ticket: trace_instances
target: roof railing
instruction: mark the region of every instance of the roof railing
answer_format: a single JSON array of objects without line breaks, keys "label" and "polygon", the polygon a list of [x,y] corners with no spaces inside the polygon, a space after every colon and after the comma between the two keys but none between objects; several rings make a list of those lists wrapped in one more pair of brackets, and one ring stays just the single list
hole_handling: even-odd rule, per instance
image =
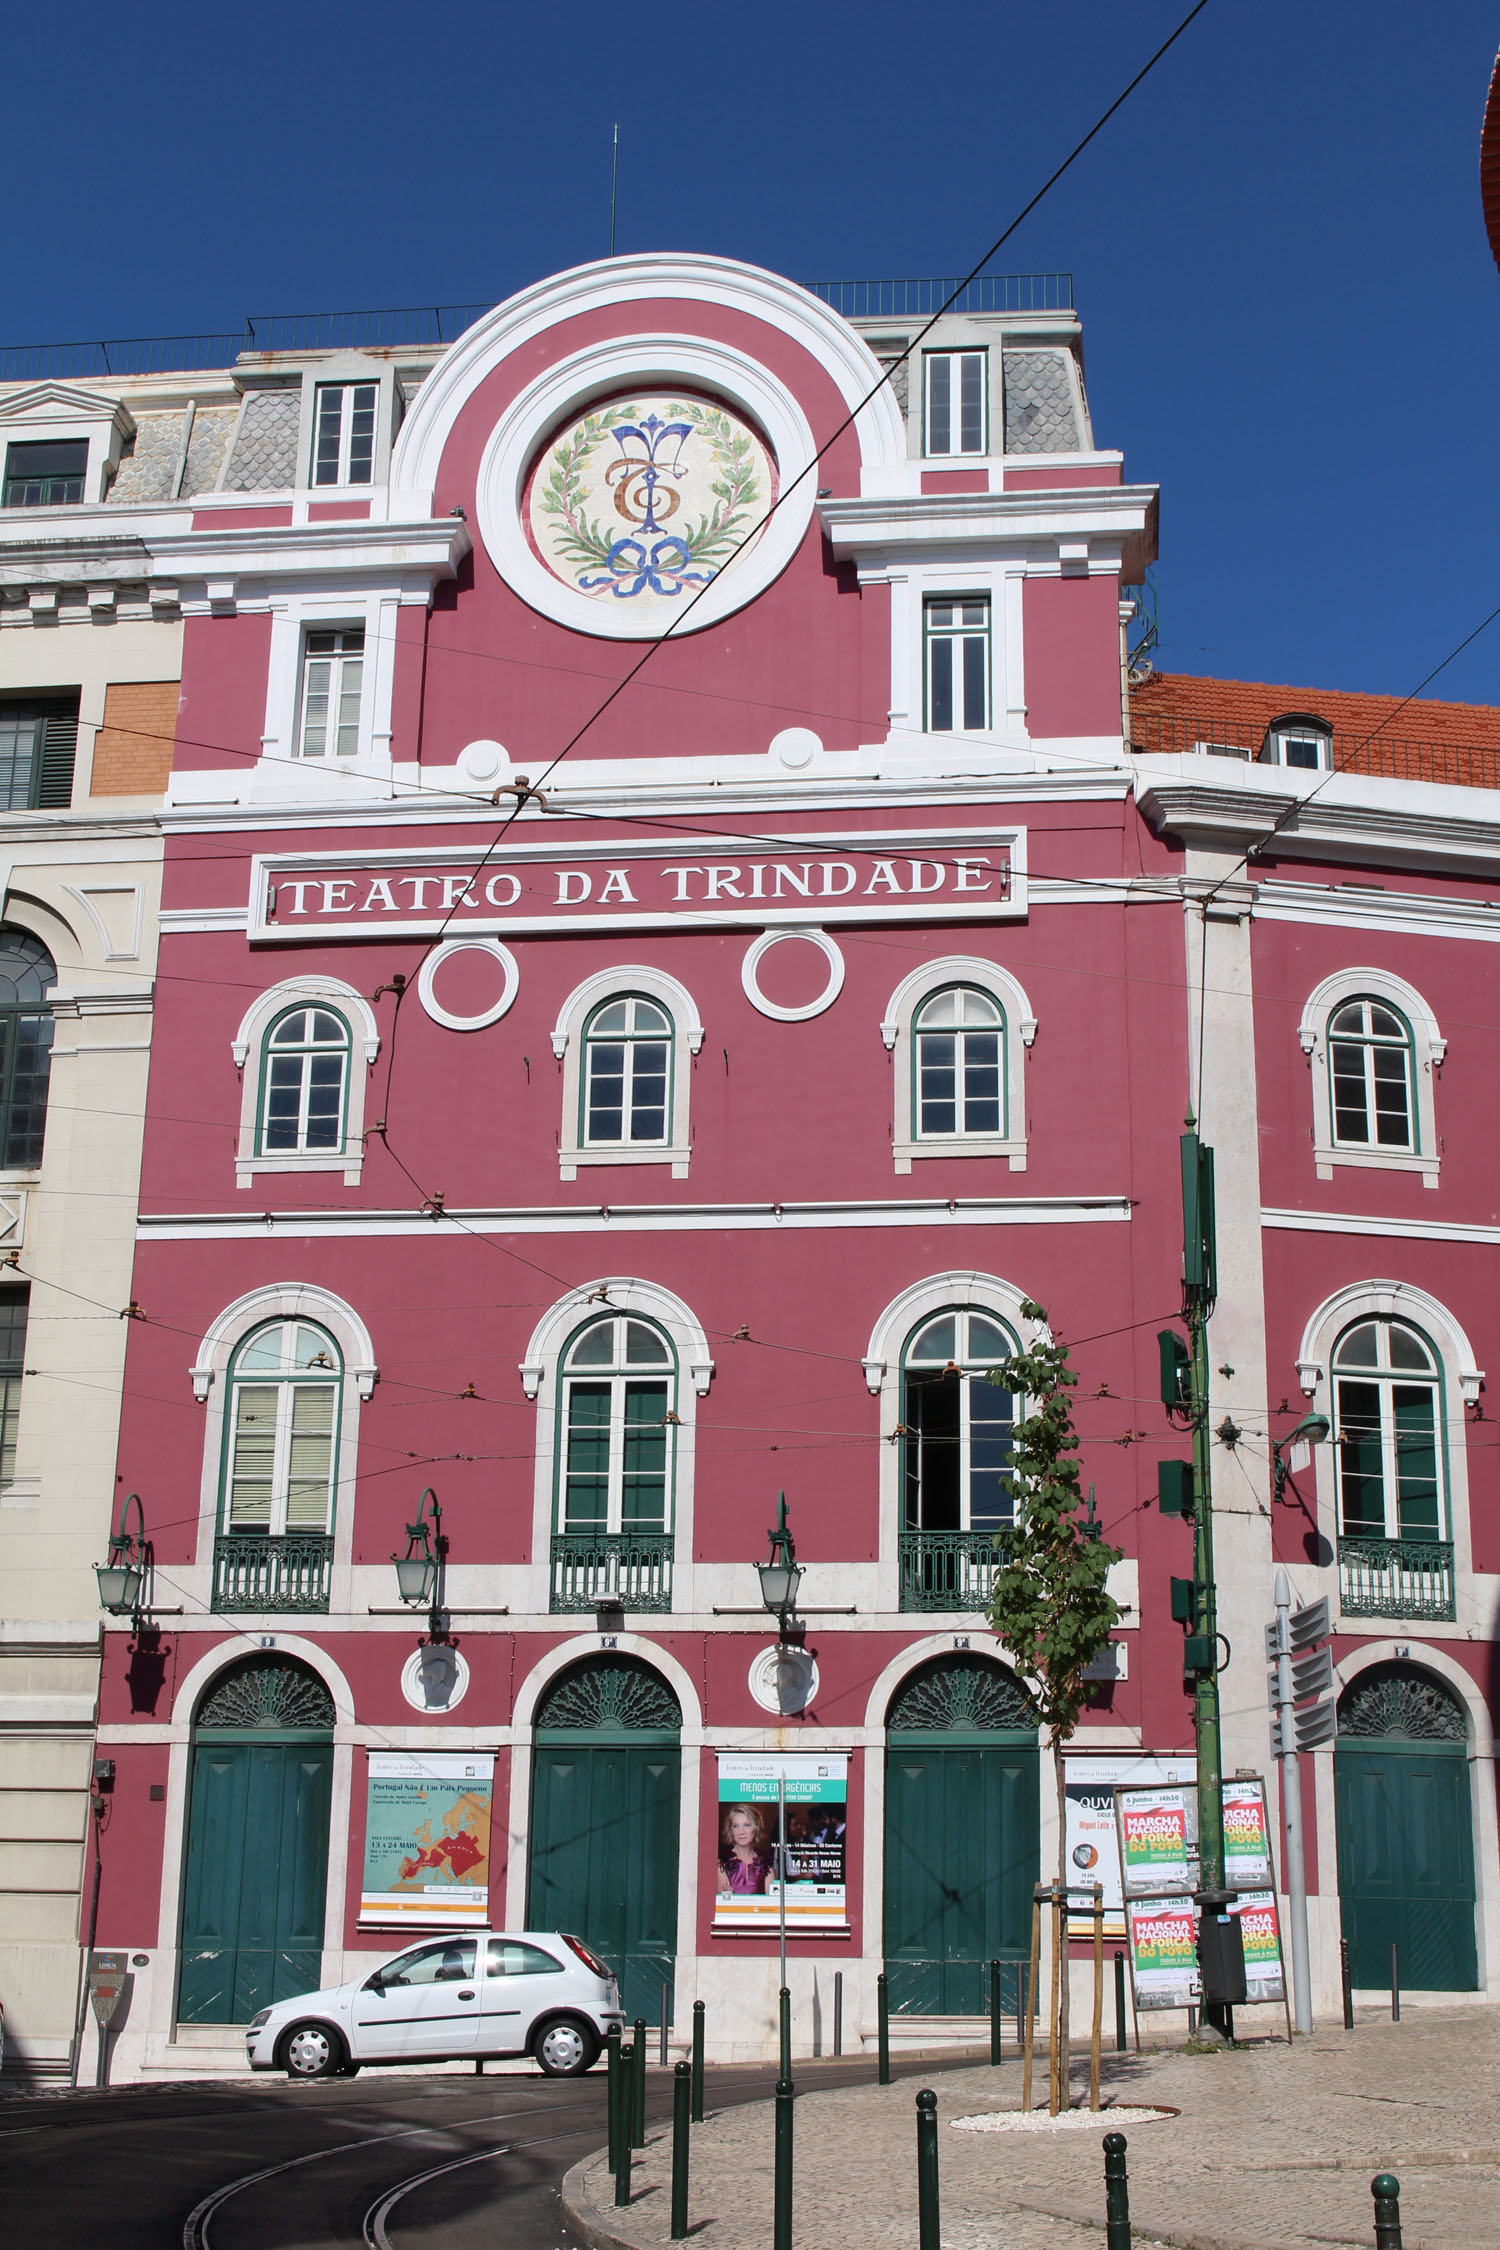
[{"label": "roof railing", "polygon": [[[1469,787],[1500,788],[1500,746],[1435,739],[1397,739],[1382,734],[1333,731],[1328,737],[1332,770]],[[1130,728],[1131,748],[1138,755],[1194,754],[1258,763],[1268,728],[1202,716],[1156,715],[1132,711]]]},{"label": "roof railing", "polygon": [[[0,382],[88,380],[225,370],[252,356],[334,350],[371,351],[442,348],[450,344],[492,308],[489,300],[465,304],[250,316],[238,330],[194,334],[0,346]],[[813,282],[803,285],[842,316],[851,320],[929,318],[958,287],[957,279],[919,278],[864,281]],[[1072,309],[1071,274],[982,275],[962,288],[953,308],[957,312],[1034,312]]]}]

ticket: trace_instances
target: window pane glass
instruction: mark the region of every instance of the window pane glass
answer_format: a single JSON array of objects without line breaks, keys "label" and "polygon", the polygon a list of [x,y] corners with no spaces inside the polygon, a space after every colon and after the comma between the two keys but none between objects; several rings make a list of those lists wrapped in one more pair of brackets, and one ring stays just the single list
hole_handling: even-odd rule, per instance
[{"label": "window pane glass", "polygon": [[570,1386],[567,1405],[568,1419],[566,1463],[565,1528],[571,1530],[604,1530],[607,1521],[608,1493],[610,1383],[575,1382]]},{"label": "window pane glass", "polygon": [[1366,1047],[1352,1043],[1334,1042],[1331,1049],[1335,1139],[1364,1146],[1370,1139],[1365,1066]]},{"label": "window pane glass", "polygon": [[1353,1536],[1385,1536],[1385,1504],[1380,1423],[1380,1385],[1346,1380],[1337,1384],[1338,1458],[1342,1529]]},{"label": "window pane glass", "polygon": [[969,1032],[963,1036],[963,1109],[962,1130],[969,1135],[999,1134],[1001,1126],[1000,1041],[994,1033]]},{"label": "window pane glass", "polygon": [[1331,1020],[1330,1029],[1331,1033],[1342,1033],[1353,1036],[1361,1033],[1364,1028],[1364,1006],[1362,1002],[1355,1001],[1347,1004],[1336,1011]]},{"label": "window pane glass", "polygon": [[614,1340],[615,1322],[605,1319],[586,1330],[574,1346],[569,1358],[569,1365],[611,1365],[614,1359]]},{"label": "window pane glass", "polygon": [[961,1020],[968,1025],[979,1025],[992,1024],[1002,1020],[999,1006],[990,995],[979,992],[970,988],[963,991],[959,996],[962,1011]]},{"label": "window pane glass", "polygon": [[668,1050],[665,1044],[637,1041],[632,1048],[631,1142],[660,1142],[666,1139],[666,1101]]},{"label": "window pane glass", "polygon": [[346,1038],[346,1028],[342,1019],[326,1011],[315,1011],[312,1036],[318,1041],[341,1042]]},{"label": "window pane glass", "polygon": [[966,352],[961,359],[961,417],[960,450],[965,453],[980,453],[983,449],[983,394],[984,354]]},{"label": "window pane glass", "polygon": [[596,1012],[589,1030],[594,1033],[623,1033],[627,1028],[628,1002],[622,999],[607,1004]]},{"label": "window pane glass", "polygon": [[359,715],[362,686],[362,658],[345,658],[340,668],[337,747],[336,754],[340,756],[354,756],[358,748]]},{"label": "window pane glass", "polygon": [[292,1364],[299,1369],[336,1371],[339,1363],[337,1355],[328,1338],[319,1329],[303,1326],[296,1330]]},{"label": "window pane glass", "polygon": [[1374,1034],[1384,1038],[1405,1039],[1405,1028],[1399,1018],[1377,1004],[1370,1003],[1370,1027]]},{"label": "window pane glass", "polygon": [[625,1062],[626,1050],[624,1045],[589,1040],[588,1049],[587,1140],[592,1143],[616,1143],[624,1138]]},{"label": "window pane glass", "polygon": [[947,1313],[933,1320],[920,1333],[910,1348],[909,1358],[946,1363],[957,1359],[955,1316]]},{"label": "window pane glass", "polygon": [[963,660],[964,728],[970,730],[984,729],[987,725],[987,644],[985,638],[966,637],[963,642]]},{"label": "window pane glass", "polygon": [[907,1527],[936,1531],[960,1529],[960,1485],[961,1468],[960,1425],[963,1384],[959,1378],[912,1370],[907,1375],[902,1419],[909,1433],[905,1441],[907,1460]]},{"label": "window pane glass", "polygon": [[277,1389],[272,1386],[238,1385],[235,1392],[229,1503],[230,1529],[268,1531],[270,1523],[275,1444]]},{"label": "window pane glass", "polygon": [[1393,1411],[1396,1439],[1398,1533],[1401,1538],[1437,1540],[1441,1535],[1438,1483],[1434,1391],[1428,1386],[1399,1385],[1393,1386]]},{"label": "window pane glass", "polygon": [[282,1350],[285,1331],[278,1322],[260,1331],[240,1350],[237,1362],[238,1369],[256,1371],[280,1369],[282,1363]]},{"label": "window pane glass", "polygon": [[275,1028],[272,1035],[272,1044],[298,1044],[304,1039],[307,1018],[306,1011],[299,1010],[287,1015]]},{"label": "window pane glass", "polygon": [[631,1321],[627,1323],[627,1361],[632,1364],[657,1364],[669,1361],[669,1356],[665,1343],[656,1330],[641,1322]]},{"label": "window pane glass", "polygon": [[978,1314],[970,1314],[966,1358],[970,1361],[998,1360],[1010,1355],[1012,1348],[1009,1338],[995,1323]]},{"label": "window pane glass", "polygon": [[668,1389],[663,1383],[630,1382],[625,1385],[622,1497],[622,1529],[627,1530],[659,1530],[665,1527],[665,1476],[668,1434],[664,1419],[668,1408]]},{"label": "window pane glass", "polygon": [[491,1939],[488,1946],[488,1974],[493,1977],[503,1976],[552,1975],[560,1972],[560,1965],[556,1959],[539,1948],[513,1940]]},{"label": "window pane glass", "polygon": [[927,357],[928,390],[927,413],[927,450],[931,455],[948,454],[952,449],[952,358],[945,354],[932,354]]},{"label": "window pane glass", "polygon": [[353,387],[351,395],[350,433],[347,481],[351,484],[370,483],[372,475],[376,397],[376,385],[368,384]]},{"label": "window pane glass", "polygon": [[422,1986],[444,1982],[461,1983],[475,1976],[476,1942],[473,1938],[444,1940],[407,1955],[382,1973],[386,1988]]},{"label": "window pane glass", "polygon": [[1407,1066],[1407,1052],[1404,1043],[1400,1046],[1374,1047],[1368,1050],[1373,1070],[1377,1143],[1382,1146],[1408,1148],[1411,1140]]},{"label": "window pane glass", "polygon": [[1009,1521],[1013,1513],[1013,1496],[1003,1487],[1002,1476],[1009,1464],[1014,1406],[1012,1396],[982,1376],[969,1377],[970,1439],[969,1490],[969,1522],[972,1529],[990,1528]]},{"label": "window pane glass", "polygon": [[12,1288],[0,1294],[0,1484],[14,1479],[25,1350],[29,1294],[28,1290]]},{"label": "window pane glass", "polygon": [[304,757],[322,757],[326,749],[329,699],[332,664],[320,658],[309,658],[306,674],[301,753]]},{"label": "window pane glass", "polygon": [[952,731],[954,726],[954,655],[952,639],[938,638],[929,642],[929,731]]},{"label": "window pane glass", "polygon": [[1392,1322],[1387,1329],[1390,1362],[1393,1367],[1401,1369],[1419,1369],[1430,1372],[1433,1368],[1433,1360],[1424,1342],[1413,1330]]},{"label": "window pane glass", "polygon": [[961,996],[954,988],[948,988],[934,995],[921,1005],[915,1021],[920,1028],[950,1027],[959,1020]]},{"label": "window pane glass", "polygon": [[313,481],[318,485],[339,483],[339,463],[344,391],[342,386],[326,385],[318,388],[314,474]]},{"label": "window pane glass", "polygon": [[633,1029],[638,1032],[664,1033],[670,1031],[670,1023],[663,1010],[652,1003],[637,998],[631,1003],[634,1013]]},{"label": "window pane glass", "polygon": [[1363,1324],[1351,1331],[1339,1343],[1336,1354],[1336,1363],[1340,1366],[1375,1367],[1379,1362],[1377,1325],[1372,1322]]},{"label": "window pane glass", "polygon": [[956,1037],[951,1033],[923,1031],[918,1037],[919,1099],[919,1132],[923,1135],[953,1135],[958,1131],[957,1104]]}]

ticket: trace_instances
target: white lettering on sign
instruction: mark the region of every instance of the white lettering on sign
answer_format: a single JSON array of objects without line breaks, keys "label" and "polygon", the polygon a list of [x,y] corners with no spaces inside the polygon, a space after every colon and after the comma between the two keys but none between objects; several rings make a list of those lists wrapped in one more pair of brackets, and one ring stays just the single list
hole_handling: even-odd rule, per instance
[{"label": "white lettering on sign", "polygon": [[922,917],[1010,918],[1025,913],[1025,832],[926,831],[911,838],[889,830],[852,846],[843,839],[809,838],[807,855],[782,843],[779,856],[741,845],[736,857],[685,863],[649,849],[624,861],[608,862],[605,847],[586,847],[571,863],[544,849],[531,861],[518,854],[501,868],[486,863],[484,849],[414,848],[404,865],[399,850],[372,867],[373,854],[333,855],[309,868],[310,853],[290,861],[264,858],[252,883],[251,937],[268,940],[312,930],[352,937],[382,926],[409,932],[432,928],[557,928],[572,920],[640,927],[727,922],[750,928],[870,919],[904,911]]}]

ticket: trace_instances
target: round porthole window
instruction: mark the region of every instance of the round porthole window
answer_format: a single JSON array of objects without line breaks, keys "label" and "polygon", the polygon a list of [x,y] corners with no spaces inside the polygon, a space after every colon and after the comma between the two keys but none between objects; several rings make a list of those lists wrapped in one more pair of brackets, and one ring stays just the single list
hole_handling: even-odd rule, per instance
[{"label": "round porthole window", "polygon": [[[776,1021],[797,1022],[815,1018],[832,1005],[841,991],[845,975],[844,957],[836,943],[819,928],[795,928],[765,931],[749,945],[742,963],[742,984],[748,1000],[761,1014]],[[775,973],[767,970],[762,984],[763,963],[774,950],[782,954],[776,966],[785,982],[772,981]]]},{"label": "round porthole window", "polygon": [[513,1003],[519,983],[518,966],[511,952],[496,939],[475,937],[450,939],[426,955],[416,984],[421,1005],[432,1020],[459,1033],[479,1030],[500,1019]]},{"label": "round porthole window", "polygon": [[445,1644],[424,1643],[407,1658],[401,1673],[401,1687],[404,1698],[416,1711],[439,1715],[449,1712],[461,1702],[468,1688],[470,1674],[467,1662],[459,1651]]}]

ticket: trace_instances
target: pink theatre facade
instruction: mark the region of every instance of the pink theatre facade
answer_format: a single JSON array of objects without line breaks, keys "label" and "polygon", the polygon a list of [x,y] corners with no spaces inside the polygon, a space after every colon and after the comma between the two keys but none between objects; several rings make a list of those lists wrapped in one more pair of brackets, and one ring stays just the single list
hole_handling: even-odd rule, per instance
[{"label": "pink theatre facade", "polygon": [[[1489,1711],[1500,1532],[1483,1370],[1497,1360],[1489,1109],[1496,831],[1486,794],[1297,766],[1132,752],[1122,599],[1155,554],[1155,497],[1093,441],[1070,311],[953,312],[881,383],[919,324],[847,319],[791,283],[723,261],[655,256],[585,267],[512,298],[414,374],[389,353],[264,366],[300,432],[286,490],[202,495],[173,548],[185,625],[118,1486],[144,1496],[158,1636],[107,1630],[97,1748],[113,1762],[96,1937],[137,1963],[115,2073],[191,2072],[234,2057],[255,2007],[359,1971],[455,1917],[574,1931],[625,1968],[627,2008],[684,2036],[701,1998],[712,2055],[769,2053],[781,1967],[765,1863],[782,1760],[794,1795],[783,1846],[805,1878],[787,1949],[798,2047],[829,2047],[837,1986],[846,2048],[872,2036],[882,1966],[905,2037],[937,2038],[981,2012],[993,1955],[1013,1979],[1057,1844],[1052,1788],[1012,1670],[984,1621],[1013,1401],[986,1377],[1044,1309],[1078,1367],[1077,1419],[1122,1620],[1068,1759],[1080,1815],[1126,1772],[1188,1771],[1193,1729],[1169,1581],[1191,1570],[1187,1530],[1157,1513],[1157,1461],[1186,1451],[1159,1404],[1157,1334],[1180,1308],[1179,1130],[1190,1102],[1217,1154],[1220,1294],[1210,1331],[1226,1767],[1269,1776],[1263,1633],[1280,1564],[1300,1601],[1330,1595],[1347,1742],[1304,1759],[1316,1994],[1331,2002],[1340,1942],[1363,1916],[1365,1980],[1389,1922],[1450,1932],[1408,1982],[1484,1993],[1500,1936]],[[1371,1789],[1438,1808],[1431,1851],[1390,1880],[1366,1866]],[[396,1589],[426,1487],[441,1507],[440,1637]],[[757,1576],[785,1492],[804,1635],[781,1648]],[[1313,1410],[1334,1430],[1273,1475],[1272,1446]]]}]

